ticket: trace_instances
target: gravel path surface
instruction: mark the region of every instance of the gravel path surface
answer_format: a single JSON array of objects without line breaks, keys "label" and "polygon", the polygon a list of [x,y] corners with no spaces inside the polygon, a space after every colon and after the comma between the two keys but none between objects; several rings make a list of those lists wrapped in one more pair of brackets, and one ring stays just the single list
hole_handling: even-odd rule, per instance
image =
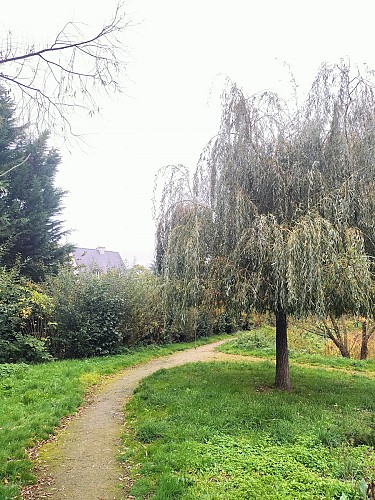
[{"label": "gravel path surface", "polygon": [[[116,500],[128,498],[126,468],[122,468],[117,461],[117,455],[120,445],[120,434],[124,422],[123,407],[140,381],[161,368],[168,368],[192,362],[222,360],[251,361],[257,359],[246,356],[231,355],[215,351],[215,347],[226,341],[224,340],[173,354],[125,370],[105,382],[89,404],[84,405],[78,415],[70,420],[64,429],[57,434],[57,439],[41,448],[38,470],[40,481],[36,487],[25,489],[23,499],[88,500]],[[119,484],[124,485],[120,490]]]}]

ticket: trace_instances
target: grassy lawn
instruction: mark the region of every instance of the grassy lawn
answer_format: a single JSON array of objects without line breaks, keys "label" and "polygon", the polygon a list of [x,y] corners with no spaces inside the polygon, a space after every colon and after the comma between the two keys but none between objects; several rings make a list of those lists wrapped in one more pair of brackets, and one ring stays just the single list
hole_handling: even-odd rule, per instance
[{"label": "grassy lawn", "polygon": [[188,344],[176,344],[159,347],[152,346],[130,351],[126,354],[106,357],[54,362],[32,366],[22,364],[0,365],[0,500],[18,498],[20,486],[34,482],[34,478],[31,472],[31,463],[24,450],[34,445],[39,441],[48,438],[60,421],[62,417],[73,414],[82,403],[88,388],[98,383],[102,376],[117,372],[124,368],[146,361],[154,357],[165,355],[197,345],[218,340],[218,336]]},{"label": "grassy lawn", "polygon": [[[324,340],[310,333],[303,333],[297,328],[291,328],[289,339],[289,359],[298,363],[359,371],[371,372],[375,374],[375,360],[373,359],[362,361],[354,359],[347,359],[340,356],[326,356],[324,353]],[[217,350],[228,353],[261,357],[268,359],[275,359],[275,328],[270,326],[265,326],[251,331],[239,332],[237,338],[218,347]]]},{"label": "grassy lawn", "polygon": [[266,361],[258,363],[197,363],[158,372],[143,381],[126,411],[130,436],[124,436],[123,456],[134,465],[134,483],[131,494],[136,498],[171,499],[310,499],[361,499],[358,487],[362,477],[369,481],[375,479],[375,380],[356,373],[327,371],[323,368],[292,367],[293,393],[285,393],[272,389],[275,365]]}]

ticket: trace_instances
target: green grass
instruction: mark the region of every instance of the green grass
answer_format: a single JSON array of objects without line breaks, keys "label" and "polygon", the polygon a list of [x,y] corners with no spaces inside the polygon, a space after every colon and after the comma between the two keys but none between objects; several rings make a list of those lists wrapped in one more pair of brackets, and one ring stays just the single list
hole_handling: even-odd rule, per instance
[{"label": "green grass", "polygon": [[[322,354],[324,341],[313,334],[297,332],[293,332],[289,344],[289,356],[290,360],[298,363],[351,370],[371,372],[375,372],[375,360],[371,359],[362,361],[358,360],[332,356],[325,356]],[[239,332],[238,337],[216,349],[226,353],[253,356],[269,359],[275,359],[275,327],[265,326],[248,332]]]},{"label": "green grass", "polygon": [[82,403],[88,388],[98,383],[102,376],[114,373],[122,369],[148,360],[154,357],[166,355],[174,352],[229,336],[221,336],[208,339],[200,339],[193,343],[177,344],[162,346],[151,346],[133,350],[121,355],[90,359],[62,361],[30,366],[24,364],[0,365],[0,500],[19,498],[20,486],[32,483],[34,478],[31,472],[31,463],[26,454],[25,449],[31,447],[41,440],[47,439],[59,423],[62,417],[73,414]]},{"label": "green grass", "polygon": [[291,367],[294,390],[291,394],[272,389],[274,365],[266,361],[258,363],[200,363],[159,371],[142,382],[126,411],[129,434],[124,435],[123,457],[134,465],[134,484],[131,493],[135,498],[170,499],[265,499],[360,499],[358,487],[362,477],[368,480],[375,479],[375,397],[375,381],[359,374],[343,373],[338,374],[319,368]]}]

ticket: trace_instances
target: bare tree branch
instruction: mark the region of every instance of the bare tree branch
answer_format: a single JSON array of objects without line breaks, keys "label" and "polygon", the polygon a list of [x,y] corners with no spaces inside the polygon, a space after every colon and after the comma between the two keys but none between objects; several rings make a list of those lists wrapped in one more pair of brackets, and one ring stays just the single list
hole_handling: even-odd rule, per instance
[{"label": "bare tree branch", "polygon": [[112,18],[93,34],[85,24],[67,22],[50,45],[38,48],[32,45],[23,48],[12,40],[11,33],[7,33],[0,48],[0,82],[19,103],[20,120],[35,125],[38,133],[47,128],[52,132],[65,138],[73,133],[70,121],[72,112],[78,109],[85,110],[90,116],[98,112],[97,92],[103,90],[107,94],[121,91],[121,76],[126,65],[124,45],[121,36],[123,32],[131,23],[124,13],[123,5],[119,2]]},{"label": "bare tree branch", "polygon": [[13,170],[21,166],[29,159],[30,155],[29,153],[22,161],[8,169],[8,170],[0,174],[0,177],[2,177],[4,176]]}]

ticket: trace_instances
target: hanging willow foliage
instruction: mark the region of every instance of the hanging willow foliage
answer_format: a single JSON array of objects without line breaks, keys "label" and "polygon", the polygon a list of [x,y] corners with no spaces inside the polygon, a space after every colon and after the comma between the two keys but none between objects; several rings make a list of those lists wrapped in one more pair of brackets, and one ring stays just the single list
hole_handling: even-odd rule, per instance
[{"label": "hanging willow foliage", "polygon": [[347,228],[343,231],[339,231],[331,222],[315,214],[309,213],[296,224],[291,232],[287,242],[288,260],[287,280],[288,284],[288,310],[295,314],[302,316],[314,313],[321,317],[332,315],[339,317],[347,313],[368,315],[371,308],[371,294],[372,278],[369,259],[364,250],[363,236],[357,228]]},{"label": "hanging willow foliage", "polygon": [[212,302],[219,297],[226,307],[238,311],[251,307],[258,309],[300,315],[314,314],[338,316],[349,312],[370,315],[374,310],[370,291],[373,286],[373,259],[375,255],[375,110],[374,73],[364,67],[352,70],[346,62],[335,65],[323,64],[303,105],[293,109],[275,93],[266,92],[247,97],[234,83],[223,93],[223,109],[219,132],[203,151],[191,185],[187,171],[176,179],[176,166],[172,171],[172,177],[164,186],[158,218],[156,258],[159,270],[173,287],[182,291],[165,295],[172,308],[183,302],[207,305],[207,290],[211,290]]}]

